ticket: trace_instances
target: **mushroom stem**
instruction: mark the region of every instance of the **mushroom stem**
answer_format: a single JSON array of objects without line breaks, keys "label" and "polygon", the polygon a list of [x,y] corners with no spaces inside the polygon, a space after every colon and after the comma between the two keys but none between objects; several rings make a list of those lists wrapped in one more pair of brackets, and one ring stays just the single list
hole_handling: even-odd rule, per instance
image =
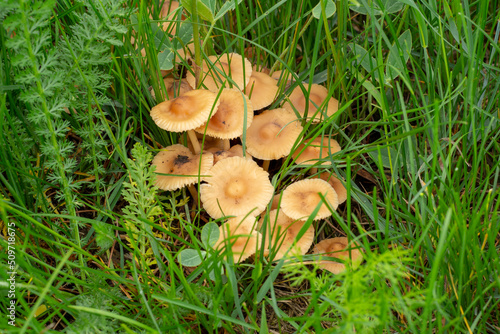
[{"label": "mushroom stem", "polygon": [[193,146],[194,154],[198,154],[201,152],[201,148],[195,133],[194,130],[188,130],[187,133],[191,142]]},{"label": "mushroom stem", "polygon": [[188,189],[194,201],[196,202],[198,198],[198,193],[194,185],[195,184],[192,184],[188,186]]},{"label": "mushroom stem", "polygon": [[270,163],[270,160],[264,160],[263,165],[263,167],[262,168],[266,171],[268,171]]},{"label": "mushroom stem", "polygon": [[310,174],[314,175],[315,174],[318,172],[318,168],[311,168],[310,170]]},{"label": "mushroom stem", "polygon": [[230,140],[228,139],[224,139],[223,142],[223,150],[225,151],[229,151],[230,147]]}]

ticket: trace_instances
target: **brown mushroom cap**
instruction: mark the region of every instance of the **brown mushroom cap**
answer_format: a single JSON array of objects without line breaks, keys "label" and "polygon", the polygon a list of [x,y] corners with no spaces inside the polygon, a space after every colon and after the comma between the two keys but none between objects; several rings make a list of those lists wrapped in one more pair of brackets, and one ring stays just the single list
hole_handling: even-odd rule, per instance
[{"label": "brown mushroom cap", "polygon": [[[347,237],[337,237],[335,238],[327,239],[323,240],[314,246],[312,253],[340,259],[346,261],[352,260],[352,264],[353,268],[357,268],[362,263],[363,259],[361,248],[354,248],[360,246],[352,241],[350,246]],[[347,269],[344,263],[326,260],[320,260],[318,264],[320,268],[327,270],[335,274],[339,274]]]},{"label": "brown mushroom cap", "polygon": [[243,157],[243,149],[241,145],[234,145],[228,150],[221,149],[216,147],[208,148],[207,151],[212,153],[214,156],[214,165],[221,160],[231,157],[236,157],[234,156],[245,158],[251,160],[252,160],[252,156],[251,155],[247,153]]},{"label": "brown mushroom cap", "polygon": [[[161,101],[167,100],[171,100],[193,89],[188,85],[188,82],[184,79],[177,80],[172,77],[165,77],[163,79],[167,95],[167,98],[163,98],[164,93],[161,89],[162,95]],[[151,89],[151,94],[154,99],[156,98],[155,93],[153,89]]]},{"label": "brown mushroom cap", "polygon": [[[299,145],[292,155],[296,164],[315,164],[317,160],[324,159],[337,152],[341,151],[341,147],[336,140],[322,137],[318,137],[313,140]],[[319,165],[329,165],[332,163],[330,161],[326,160]]]},{"label": "brown mushroom cap", "polygon": [[271,199],[273,195],[274,188],[269,180],[269,174],[260,167],[254,161],[239,157],[231,157],[220,161],[212,167],[209,173],[209,177],[205,179],[207,183],[200,186],[200,197],[204,207],[209,215],[214,218],[219,218],[230,215],[251,215],[255,216],[262,212]]},{"label": "brown mushroom cap", "polygon": [[213,164],[213,155],[208,152],[201,155],[193,155],[189,149],[184,146],[179,144],[175,144],[167,147],[160,151],[154,158],[152,163],[156,168],[155,172],[162,174],[172,174],[172,176],[164,175],[157,175],[155,185],[164,190],[175,190],[197,182],[204,177],[198,177],[198,175],[206,175]]},{"label": "brown mushroom cap", "polygon": [[219,227],[220,235],[218,240],[213,247],[216,249],[229,249],[233,256],[234,264],[243,261],[253,254],[258,250],[259,246],[260,233],[254,230],[255,221],[255,217],[251,216],[239,216],[229,219]]},{"label": "brown mushroom cap", "polygon": [[162,102],[151,109],[150,114],[156,125],[165,130],[175,132],[180,132],[193,129],[203,124],[211,115],[215,114],[219,103],[216,99],[216,94],[206,90],[191,90],[176,98]]},{"label": "brown mushroom cap", "polygon": [[334,210],[338,208],[338,202],[337,195],[335,191],[328,182],[317,178],[315,179],[307,179],[296,182],[288,186],[283,192],[281,204],[282,209],[286,215],[294,219],[307,219],[313,212],[318,205],[322,203],[320,208],[314,220],[324,219],[332,214],[326,205],[322,201],[319,192],[323,195],[325,199]]},{"label": "brown mushroom cap", "polygon": [[[300,86],[299,86],[294,89],[289,97],[289,103],[287,100],[282,107],[292,112],[295,108],[301,116],[305,116],[305,111],[308,105],[308,118],[312,118],[315,113],[314,122],[318,122],[325,118],[324,115],[324,111],[316,113],[317,110],[322,104],[328,96],[328,90],[324,87],[317,84],[312,84],[309,94],[309,98],[306,98]],[[335,98],[331,97],[327,103],[326,116],[329,117],[338,111],[338,102]]]},{"label": "brown mushroom cap", "polygon": [[[208,122],[195,129],[195,131],[201,133],[206,132],[206,134],[216,138],[225,139],[233,139],[242,135],[245,127],[248,128],[252,122],[254,114],[253,111],[252,104],[248,98],[238,90],[232,89],[223,89],[219,97],[219,104],[216,113],[212,116]],[[245,119],[245,111],[246,113],[246,122]]]},{"label": "brown mushroom cap", "polygon": [[[219,56],[209,56],[207,61],[203,62],[201,79],[204,86],[211,91],[216,92],[223,87],[230,88],[229,77],[239,90],[243,89],[248,82],[250,78],[252,71],[251,63],[240,55],[235,53],[230,53]],[[186,78],[190,85],[194,88],[196,87],[196,80],[194,75],[195,71],[187,71]]]},{"label": "brown mushroom cap", "polygon": [[302,127],[296,118],[294,114],[282,108],[267,110],[254,117],[252,124],[247,130],[246,135],[246,139],[247,149],[250,154],[258,159],[267,160],[279,159],[289,154],[294,144],[300,136],[302,131]]},{"label": "brown mushroom cap", "polygon": [[345,202],[347,198],[347,191],[345,187],[342,182],[338,179],[334,173],[324,172],[326,173],[321,173],[319,177],[324,180],[326,181],[333,187],[337,194],[338,198],[339,205]]},{"label": "brown mushroom cap", "polygon": [[260,219],[258,227],[260,229],[265,228],[269,229],[264,233],[265,237],[265,248],[271,250],[275,249],[276,253],[273,260],[279,260],[284,256],[288,249],[293,247],[289,254],[294,255],[302,255],[306,254],[313,242],[314,236],[314,227],[312,223],[299,240],[297,240],[297,236],[304,225],[306,221],[301,221],[295,220],[285,215],[282,210],[272,210],[269,215],[270,221],[269,225],[264,224],[264,216]]},{"label": "brown mushroom cap", "polygon": [[253,71],[248,83],[245,87],[245,94],[249,95],[253,106],[254,110],[259,110],[264,108],[270,105],[274,100],[278,92],[278,87],[276,81],[266,73]]}]

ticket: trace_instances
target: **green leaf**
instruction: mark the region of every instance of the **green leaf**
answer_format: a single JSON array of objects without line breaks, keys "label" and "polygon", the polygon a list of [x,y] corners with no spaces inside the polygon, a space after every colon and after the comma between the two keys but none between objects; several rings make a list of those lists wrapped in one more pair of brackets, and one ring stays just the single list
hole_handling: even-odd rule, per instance
[{"label": "green leaf", "polygon": [[190,267],[195,267],[201,264],[203,258],[205,257],[206,253],[207,252],[203,251],[198,252],[197,250],[191,249],[184,249],[178,254],[179,261],[183,266]]},{"label": "green leaf", "polygon": [[407,62],[409,58],[412,47],[412,38],[410,30],[406,30],[406,31],[402,33],[398,39],[398,43],[396,43],[390,48],[389,53],[387,58],[386,71],[386,82],[395,78],[401,73],[405,72]]},{"label": "green leaf", "polygon": [[173,43],[173,48],[177,50],[184,47],[186,45],[192,40],[193,36],[192,24],[191,23],[187,21],[183,21],[178,30],[176,36],[174,36]]},{"label": "green leaf", "polygon": [[114,241],[114,232],[112,226],[103,222],[100,221],[93,225],[96,232],[96,241],[97,245],[102,249],[100,250],[105,250],[109,249],[112,245]]},{"label": "green leaf", "polygon": [[331,0],[320,0],[318,4],[314,7],[312,11],[312,15],[317,19],[320,19],[322,16],[322,1],[325,1],[324,8],[325,6],[325,14],[326,18],[328,18],[334,15],[336,11],[336,7],[335,3]]},{"label": "green leaf", "polygon": [[227,12],[234,9],[235,7],[235,2],[238,4],[240,4],[242,0],[237,0],[233,1],[225,1],[224,5],[220,8],[214,20],[216,21],[223,17]]},{"label": "green leaf", "polygon": [[380,150],[376,150],[370,151],[368,153],[373,160],[377,163],[378,163],[379,159],[379,155],[382,162],[383,167],[388,168],[394,168],[398,166],[397,159],[398,161],[398,153],[394,148],[390,147],[380,147]]},{"label": "green leaf", "polygon": [[202,230],[201,235],[201,240],[206,250],[207,249],[214,246],[213,245],[218,241],[220,234],[218,224],[211,222],[205,225]]},{"label": "green leaf", "polygon": [[[214,23],[214,19],[215,1],[213,0],[196,0],[197,12],[198,16],[204,20],[209,22]],[[192,2],[192,0],[181,0],[181,3],[184,8],[191,14],[193,13]]]},{"label": "green leaf", "polygon": [[353,51],[357,64],[361,65],[364,69],[378,81],[379,81],[379,72],[376,70],[377,66],[377,62],[375,58],[371,57],[367,50],[359,45],[354,43],[348,44],[349,48]]},{"label": "green leaf", "polygon": [[159,53],[158,56],[158,60],[159,66],[161,70],[171,70],[173,67],[173,63],[174,53],[170,50],[166,50],[164,51]]},{"label": "green leaf", "polygon": [[398,0],[351,0],[350,3],[349,8],[354,11],[361,14],[366,15],[372,15],[370,14],[378,15],[395,13],[401,10],[406,4]]}]

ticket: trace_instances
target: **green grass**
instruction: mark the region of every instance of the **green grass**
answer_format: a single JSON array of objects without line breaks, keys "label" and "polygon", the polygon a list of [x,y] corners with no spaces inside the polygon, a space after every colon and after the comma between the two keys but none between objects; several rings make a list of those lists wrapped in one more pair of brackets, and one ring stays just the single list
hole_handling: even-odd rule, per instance
[{"label": "green grass", "polygon": [[[205,250],[199,236],[208,218],[203,209],[194,208],[187,191],[163,192],[152,189],[149,160],[160,148],[185,139],[156,127],[148,112],[156,103],[148,89],[162,90],[152,22],[158,20],[158,6],[140,0],[121,6],[112,6],[113,1],[78,3],[62,0],[55,7],[45,1],[45,11],[22,1],[0,1],[1,40],[0,91],[0,218],[2,222],[0,291],[2,315],[8,312],[8,223],[15,224],[16,328],[1,321],[1,331],[28,333],[63,331],[79,333],[194,332],[225,333],[312,332],[496,333],[500,331],[499,189],[500,163],[500,18],[498,1],[406,1],[390,13],[377,11],[377,1],[359,1],[361,10],[344,0],[337,1],[335,16],[316,19],[310,14],[317,1],[244,1],[212,24],[199,19],[204,57],[225,52],[247,53],[252,47],[252,63],[275,69],[289,69],[297,81],[289,87],[282,81],[280,95],[272,107],[280,107],[287,93],[302,82],[321,83],[340,101],[341,111],[319,124],[304,123],[304,139],[332,134],[344,150],[329,157],[335,172],[345,178],[349,199],[328,219],[314,223],[317,241],[338,235],[354,238],[365,250],[365,263],[355,270],[336,276],[302,264],[313,256],[270,262],[260,254],[238,266],[223,260],[223,255],[208,248],[208,257],[194,270],[179,265],[178,254],[184,249]],[[287,159],[270,163],[271,179],[277,193],[306,172]],[[130,41],[132,36],[147,51],[144,58]],[[145,148],[130,154],[136,142]],[[181,61],[179,75],[186,72],[185,62]],[[71,114],[61,109],[71,106]]]}]

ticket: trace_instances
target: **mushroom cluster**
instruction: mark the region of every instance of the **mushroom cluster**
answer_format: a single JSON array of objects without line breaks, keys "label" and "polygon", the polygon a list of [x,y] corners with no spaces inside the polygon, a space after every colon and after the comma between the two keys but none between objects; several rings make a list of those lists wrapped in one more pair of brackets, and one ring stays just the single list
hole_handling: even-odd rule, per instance
[{"label": "mushroom cluster", "polygon": [[[199,196],[204,209],[214,220],[234,216],[221,225],[220,239],[214,248],[220,249],[230,247],[234,262],[242,261],[263,247],[262,254],[276,260],[288,254],[295,255],[307,254],[313,243],[315,230],[312,221],[327,218],[348,196],[342,181],[326,169],[331,163],[331,156],[342,149],[335,139],[323,136],[312,139],[303,139],[305,131],[301,124],[305,120],[315,123],[333,115],[338,109],[338,101],[332,98],[325,87],[314,84],[304,90],[303,86],[296,87],[286,99],[281,108],[266,109],[279,98],[279,80],[272,77],[265,70],[257,71],[245,57],[235,53],[221,54],[209,56],[197,70],[201,72],[196,75],[194,68],[184,68],[185,77],[174,78],[171,73],[163,79],[167,94],[163,97],[155,97],[160,102],[150,110],[151,119],[162,129],[172,132],[186,132],[189,138],[189,147],[177,144],[163,148],[153,160],[158,176],[155,184],[161,189],[170,191],[186,186],[190,188],[191,194],[197,196],[194,184],[199,184]],[[308,168],[314,177],[290,183],[281,193],[276,194],[268,172],[270,161],[289,157],[301,168]],[[262,162],[261,167],[254,159]],[[317,173],[319,167],[323,173]]]}]

